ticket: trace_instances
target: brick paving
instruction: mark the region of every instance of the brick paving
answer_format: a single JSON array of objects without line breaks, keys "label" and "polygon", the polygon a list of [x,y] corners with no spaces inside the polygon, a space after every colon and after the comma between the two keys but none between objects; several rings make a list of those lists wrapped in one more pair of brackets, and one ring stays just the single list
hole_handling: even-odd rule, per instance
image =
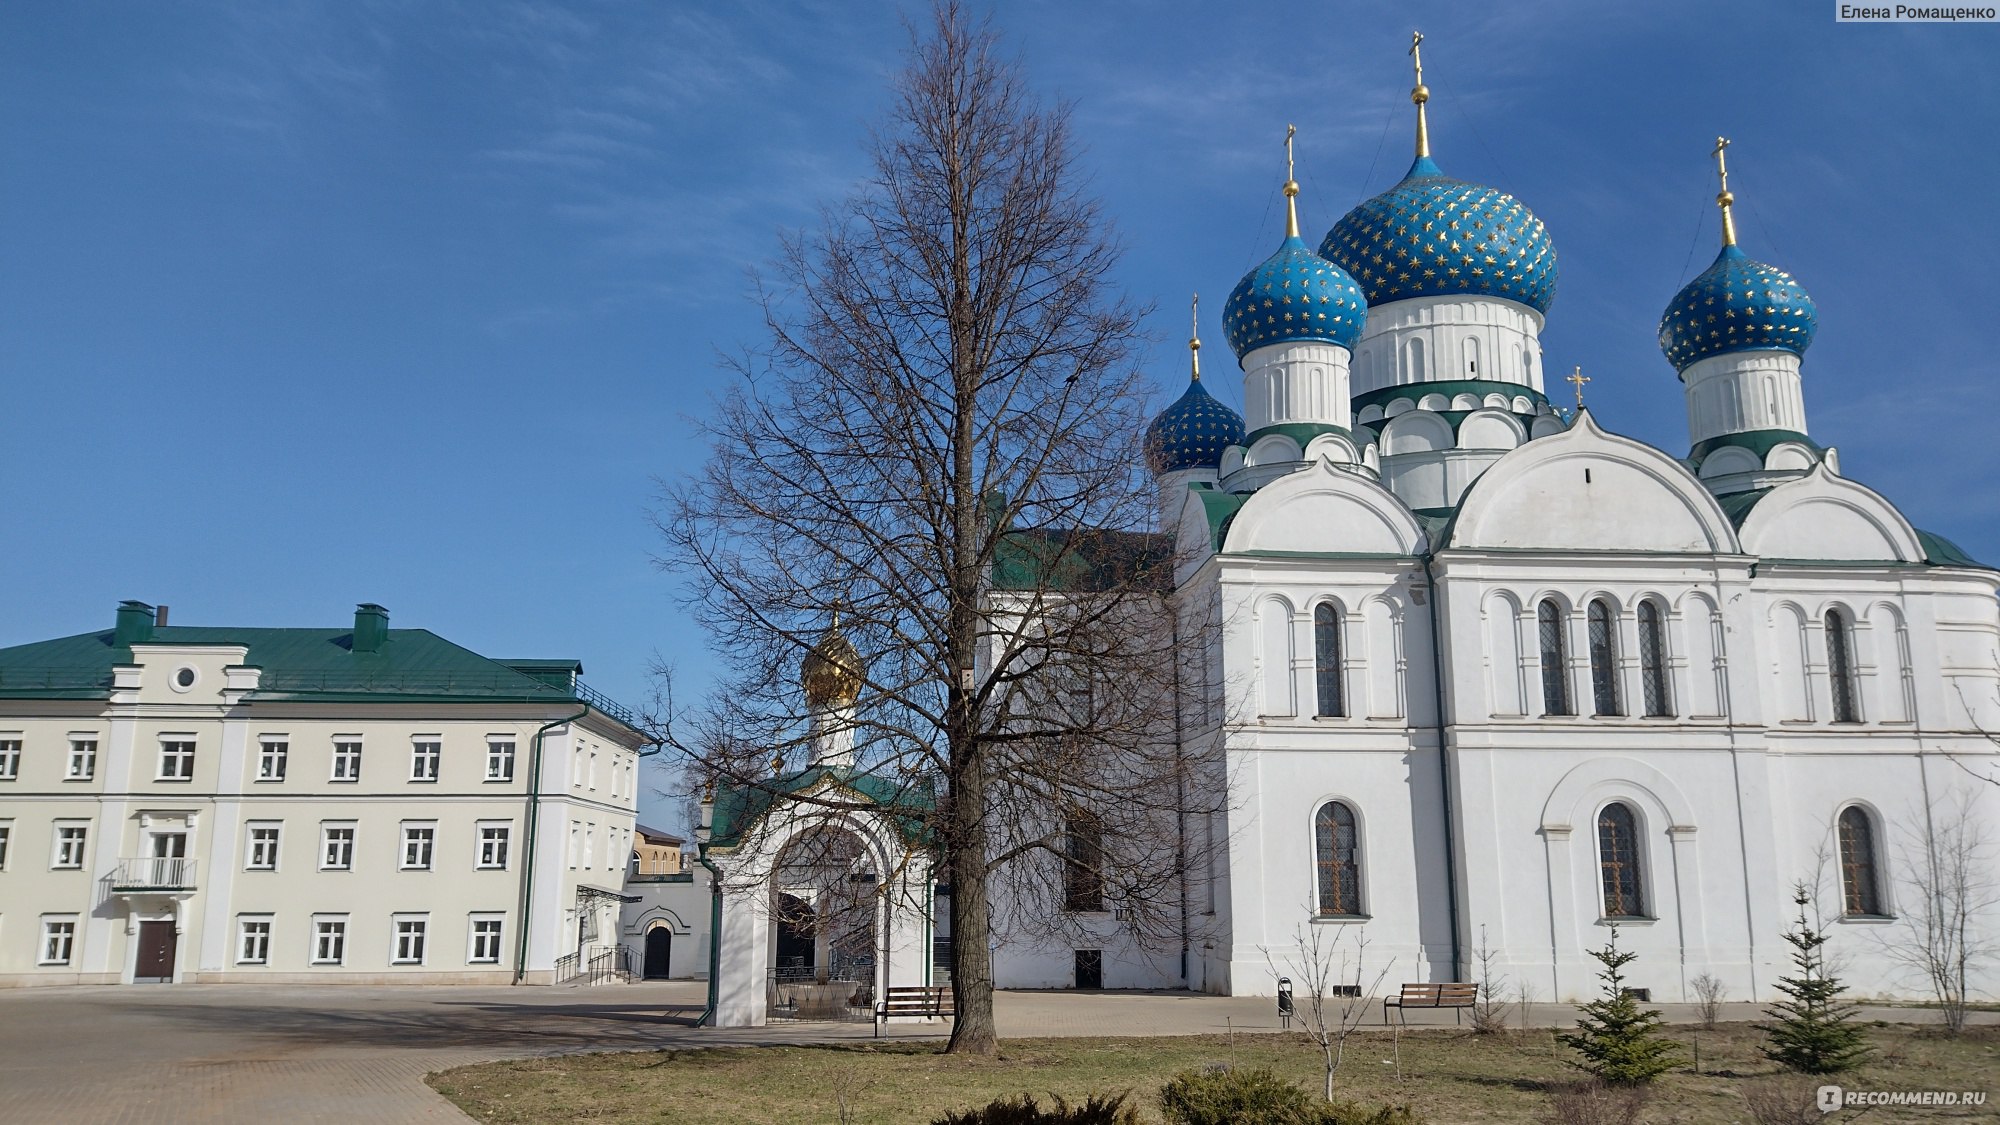
[{"label": "brick paving", "polygon": [[[429,1072],[496,1059],[581,1051],[868,1039],[869,1024],[782,1024],[763,1029],[706,1030],[691,1027],[705,993],[701,983],[677,982],[581,988],[155,986],[73,987],[0,991],[0,1122],[103,1123],[423,1122],[468,1120],[422,1081]],[[1003,992],[996,995],[996,1018],[1002,1037],[1191,1034],[1279,1030],[1270,998],[1220,998],[1178,993]],[[1863,1017],[1922,1023],[1935,1017],[1921,1010],[1868,1008]],[[1536,1004],[1532,1023],[1547,1027],[1573,1020],[1573,1008]],[[935,1037],[943,1025],[901,1020],[887,1033],[899,1038]],[[1452,1026],[1450,1012],[1411,1012],[1412,1026]],[[1755,1005],[1728,1005],[1727,1019],[1757,1019]],[[1692,1018],[1687,1006],[1661,1005],[1671,1020]],[[2000,1021],[2000,1013],[1982,1012],[1978,1022]]]}]

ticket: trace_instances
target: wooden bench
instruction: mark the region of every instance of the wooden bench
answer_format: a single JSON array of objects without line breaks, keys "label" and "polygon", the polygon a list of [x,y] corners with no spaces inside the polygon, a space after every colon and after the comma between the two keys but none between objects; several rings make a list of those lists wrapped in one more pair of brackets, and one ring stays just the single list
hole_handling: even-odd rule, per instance
[{"label": "wooden bench", "polygon": [[1391,1007],[1398,1009],[1398,1020],[1407,1023],[1403,1013],[1410,1008],[1454,1008],[1455,1023],[1462,1019],[1458,1010],[1475,1006],[1479,984],[1462,982],[1433,982],[1429,983],[1403,983],[1398,996],[1384,998],[1384,1024],[1388,1024],[1388,1012]]},{"label": "wooden bench", "polygon": [[884,998],[877,1003],[875,1011],[875,1034],[879,1037],[881,1024],[893,1017],[950,1018],[955,1014],[953,993],[949,986],[894,986],[886,989]]}]

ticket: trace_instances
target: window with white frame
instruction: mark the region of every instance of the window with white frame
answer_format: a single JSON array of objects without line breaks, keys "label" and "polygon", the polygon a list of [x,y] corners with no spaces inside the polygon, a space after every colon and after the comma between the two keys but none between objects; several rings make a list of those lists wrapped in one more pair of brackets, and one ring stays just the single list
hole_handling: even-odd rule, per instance
[{"label": "window with white frame", "polygon": [[469,945],[467,959],[469,963],[498,963],[501,955],[503,927],[503,916],[499,914],[475,914],[470,917]]},{"label": "window with white frame", "polygon": [[94,737],[74,737],[70,738],[70,746],[65,776],[65,780],[88,780],[93,778],[96,764],[98,743]]},{"label": "window with white frame", "polygon": [[337,782],[358,782],[360,778],[362,758],[362,742],[357,738],[335,739],[333,749],[331,780]]},{"label": "window with white frame", "polygon": [[431,869],[436,830],[435,822],[405,822],[403,826],[403,844],[399,867],[405,870],[426,870]]},{"label": "window with white frame", "polygon": [[273,871],[277,870],[280,839],[280,823],[273,821],[251,821],[247,825],[245,870],[268,870]]},{"label": "window with white frame", "polygon": [[13,824],[12,820],[0,820],[0,871],[4,871],[7,866],[7,861],[10,850],[11,838]]},{"label": "window with white frame", "polygon": [[18,778],[22,741],[18,734],[0,735],[0,781],[10,781]]},{"label": "window with white frame", "polygon": [[478,867],[482,869],[503,869],[507,867],[509,842],[511,833],[511,822],[499,823],[481,823],[478,827]]},{"label": "window with white frame", "polygon": [[583,852],[581,865],[585,870],[594,866],[596,834],[597,826],[593,823],[586,823],[583,834]]},{"label": "window with white frame", "polygon": [[313,964],[338,965],[343,964],[348,920],[346,915],[315,915],[313,921],[313,939],[311,960]]},{"label": "window with white frame", "polygon": [[441,743],[432,735],[413,740],[410,781],[436,782],[439,778],[441,755]]},{"label": "window with white frame", "polygon": [[320,868],[324,870],[352,870],[356,829],[353,822],[322,822],[322,838]]},{"label": "window with white frame", "polygon": [[572,788],[581,788],[583,783],[584,753],[580,745],[572,758]]},{"label": "window with white frame", "polygon": [[192,781],[194,773],[195,742],[191,736],[170,736],[161,740],[158,772],[155,780]]},{"label": "window with white frame", "polygon": [[281,737],[266,737],[260,741],[259,765],[256,780],[262,782],[280,782],[285,780],[288,765],[289,747],[288,741]]},{"label": "window with white frame", "polygon": [[271,915],[239,915],[237,964],[263,965],[268,963],[272,922]]},{"label": "window with white frame", "polygon": [[424,963],[428,921],[427,915],[394,915],[393,923],[392,964],[420,964]]},{"label": "window with white frame", "polygon": [[597,790],[597,773],[598,755],[594,749],[589,753],[587,779],[587,788],[592,791]]},{"label": "window with white frame", "polygon": [[515,743],[512,739],[489,738],[485,778],[489,781],[511,781],[514,775]]},{"label": "window with white frame", "polygon": [[87,822],[58,822],[54,825],[54,843],[51,867],[57,869],[81,869],[84,864],[88,827]]},{"label": "window with white frame", "polygon": [[581,823],[572,819],[569,824],[567,855],[567,866],[573,869],[577,867],[581,851]]},{"label": "window with white frame", "polygon": [[42,925],[38,964],[48,966],[65,966],[71,964],[76,931],[76,915],[47,916],[42,917]]}]

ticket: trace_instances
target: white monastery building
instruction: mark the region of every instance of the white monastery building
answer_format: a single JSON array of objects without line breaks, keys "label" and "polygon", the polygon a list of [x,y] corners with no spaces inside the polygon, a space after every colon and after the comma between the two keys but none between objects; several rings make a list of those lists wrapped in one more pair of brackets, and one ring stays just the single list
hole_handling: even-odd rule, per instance
[{"label": "white monastery building", "polygon": [[646,736],[628,713],[582,686],[575,660],[489,660],[423,629],[390,629],[382,606],[361,604],[350,628],[285,629],[170,626],[146,603],[124,602],[111,629],[0,650],[0,985],[156,982],[546,983],[615,948]]},{"label": "white monastery building", "polygon": [[[1477,980],[1480,948],[1492,973],[1546,1001],[1588,998],[1600,988],[1591,954],[1612,939],[1639,955],[1627,978],[1654,1001],[1692,1001],[1695,977],[1713,975],[1731,1000],[1770,1000],[1789,963],[1795,887],[1806,886],[1858,995],[1924,999],[1930,986],[1906,961],[1931,910],[1922,889],[1962,824],[2000,835],[2000,574],[1907,520],[1887,498],[1842,474],[1837,451],[1807,424],[1805,357],[1816,329],[1815,305],[1796,279],[1737,246],[1722,141],[1718,141],[1722,246],[1713,264],[1667,301],[1658,340],[1684,391],[1690,448],[1670,453],[1608,431],[1587,409],[1550,403],[1540,340],[1558,274],[1550,232],[1512,195],[1447,176],[1430,155],[1418,62],[1416,159],[1400,183],[1349,211],[1314,249],[1301,236],[1289,179],[1287,238],[1229,294],[1222,323],[1243,375],[1243,417],[1207,393],[1196,358],[1188,390],[1150,425],[1146,447],[1175,574],[1164,601],[1187,645],[1177,726],[1192,758],[1208,766],[1209,794],[1184,822],[1180,948],[1140,942],[1114,909],[1078,916],[1073,949],[995,903],[994,976],[997,987],[1166,988],[1268,996],[1312,927],[1337,927],[1348,951],[1367,938],[1367,983]],[[761,822],[775,801],[828,788],[881,805],[881,815],[844,815],[869,871],[897,871],[905,882],[874,920],[874,965],[847,978],[812,969],[833,998],[940,980],[945,910],[892,827],[897,806],[930,799],[856,766],[848,743],[821,720],[809,769],[724,795],[700,827],[704,863],[735,880],[718,890],[713,1015],[722,1025],[756,1023],[813,1002],[811,988],[785,986],[787,938],[760,899],[816,901],[777,858],[809,816]],[[804,680],[815,715],[840,716],[854,692],[814,691],[816,668],[862,666],[835,630],[808,659]],[[2000,917],[1973,914],[1973,944],[1994,942]],[[2000,883],[1992,850],[1974,856],[1974,882]],[[2000,990],[1990,965],[1971,981],[1974,994]],[[829,953],[794,942],[800,965]]]}]

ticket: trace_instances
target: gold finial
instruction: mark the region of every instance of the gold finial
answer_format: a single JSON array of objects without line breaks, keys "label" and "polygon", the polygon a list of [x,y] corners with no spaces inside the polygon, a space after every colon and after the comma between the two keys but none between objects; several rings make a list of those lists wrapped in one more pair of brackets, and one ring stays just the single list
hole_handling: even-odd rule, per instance
[{"label": "gold finial", "polygon": [[771,762],[773,777],[782,776],[783,772],[784,760],[782,753],[776,753]]},{"label": "gold finial", "polygon": [[1411,100],[1417,109],[1416,156],[1427,157],[1431,155],[1429,146],[1425,106],[1429,97],[1429,92],[1423,81],[1423,69],[1421,60],[1420,47],[1424,37],[1420,31],[1413,31],[1411,47],[1408,52],[1413,59],[1415,71],[1415,84],[1411,93]]},{"label": "gold finial", "polygon": [[1720,181],[1720,190],[1716,198],[1722,217],[1722,242],[1725,247],[1736,245],[1736,234],[1733,223],[1732,207],[1734,199],[1728,188],[1725,150],[1731,143],[1729,139],[1718,136],[1711,154],[1716,159]]},{"label": "gold finial", "polygon": [[1285,144],[1287,156],[1287,179],[1283,187],[1283,192],[1287,199],[1288,213],[1287,237],[1297,238],[1300,234],[1295,201],[1299,191],[1299,186],[1295,179],[1294,172],[1293,139],[1296,133],[1295,125],[1288,124]]},{"label": "gold finial", "polygon": [[1199,382],[1200,378],[1199,361],[1199,352],[1201,345],[1198,335],[1198,300],[1198,293],[1193,295],[1191,303],[1191,334],[1189,342],[1191,357],[1192,381]]},{"label": "gold finial", "polygon": [[706,804],[713,804],[715,800],[716,790],[716,782],[712,775],[705,783],[701,800]]},{"label": "gold finial", "polygon": [[1581,409],[1584,405],[1584,394],[1583,389],[1584,385],[1592,381],[1591,377],[1582,376],[1580,365],[1574,368],[1573,374],[1563,380],[1571,383],[1575,390],[1577,408]]}]

